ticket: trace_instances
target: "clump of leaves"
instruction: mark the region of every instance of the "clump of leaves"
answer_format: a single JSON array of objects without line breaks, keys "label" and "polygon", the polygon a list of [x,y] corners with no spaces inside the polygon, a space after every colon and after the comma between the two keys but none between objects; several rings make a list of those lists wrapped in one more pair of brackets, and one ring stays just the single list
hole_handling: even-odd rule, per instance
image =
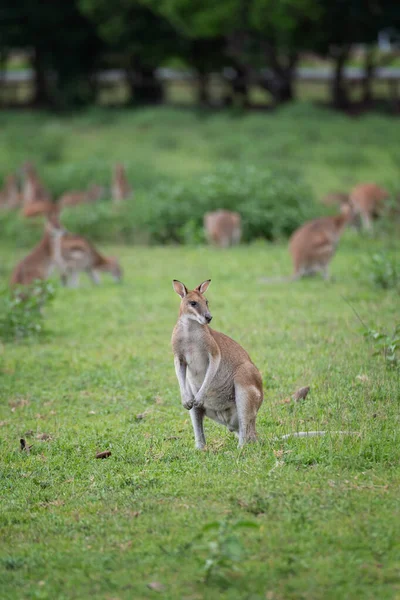
[{"label": "clump of leaves", "polygon": [[54,287],[49,281],[35,281],[32,285],[10,291],[6,289],[0,292],[0,338],[6,341],[10,341],[37,335],[42,333],[44,329],[43,324],[44,318],[43,311],[43,307],[49,303],[54,297]]},{"label": "clump of leaves", "polygon": [[393,333],[389,334],[369,329],[364,334],[366,338],[372,342],[375,348],[374,355],[383,355],[386,363],[390,368],[400,368],[400,323],[395,326]]},{"label": "clump of leaves", "polygon": [[204,566],[205,575],[203,580],[207,583],[214,579],[224,584],[229,584],[230,576],[233,572],[240,572],[238,565],[243,559],[245,553],[245,549],[239,531],[244,528],[253,528],[258,529],[257,525],[250,521],[240,521],[233,523],[226,520],[206,524],[203,528],[201,535],[205,543],[200,547],[206,549],[207,554]]},{"label": "clump of leaves", "polygon": [[383,289],[398,289],[400,292],[400,265],[399,261],[395,259],[395,257],[385,252],[379,252],[381,253],[376,253],[369,258],[368,263],[368,268],[370,281],[376,286]]}]

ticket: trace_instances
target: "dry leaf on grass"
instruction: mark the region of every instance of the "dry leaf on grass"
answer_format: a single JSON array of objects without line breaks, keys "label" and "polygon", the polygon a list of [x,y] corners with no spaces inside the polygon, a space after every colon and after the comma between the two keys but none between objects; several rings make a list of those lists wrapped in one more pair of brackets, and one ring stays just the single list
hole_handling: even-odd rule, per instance
[{"label": "dry leaf on grass", "polygon": [[96,454],[96,458],[99,459],[104,459],[109,457],[110,455],[111,457],[111,451],[107,450],[108,451],[99,452]]},{"label": "dry leaf on grass", "polygon": [[161,592],[165,590],[165,586],[159,582],[151,582],[147,584],[147,586],[148,588],[154,591]]},{"label": "dry leaf on grass", "polygon": [[292,398],[294,402],[298,402],[298,401],[306,398],[310,390],[310,386],[304,386],[306,387],[299,388],[292,396]]}]

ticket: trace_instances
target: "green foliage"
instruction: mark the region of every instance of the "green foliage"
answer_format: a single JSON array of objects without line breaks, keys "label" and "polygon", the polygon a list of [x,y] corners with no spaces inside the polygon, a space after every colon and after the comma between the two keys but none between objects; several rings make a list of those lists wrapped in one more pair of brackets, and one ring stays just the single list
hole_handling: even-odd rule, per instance
[{"label": "green foliage", "polygon": [[37,281],[29,286],[22,286],[11,291],[7,289],[0,291],[0,339],[7,341],[11,341],[42,334],[44,330],[43,323],[43,308],[54,298],[54,287],[49,281]]},{"label": "green foliage", "polygon": [[240,569],[238,565],[244,560],[245,552],[245,548],[241,536],[237,533],[245,528],[250,528],[259,529],[256,523],[249,521],[239,521],[232,523],[226,520],[209,523],[204,526],[201,535],[204,541],[203,545],[199,545],[199,551],[206,549],[207,555],[204,566],[205,577],[204,578],[206,583],[211,583],[214,578],[218,583],[227,584],[231,582],[230,576],[234,573],[240,573]]},{"label": "green foliage", "polygon": [[390,368],[398,369],[400,366],[400,323],[395,326],[393,333],[389,334],[374,330],[368,330],[364,335],[373,345],[375,349],[374,354],[376,356],[383,356],[386,364]]},{"label": "green foliage", "polygon": [[386,252],[378,252],[369,257],[365,262],[365,268],[368,274],[369,279],[376,287],[384,289],[392,289],[400,291],[400,264],[397,256]]},{"label": "green foliage", "polygon": [[311,192],[296,173],[283,169],[258,168],[252,165],[235,165],[228,163],[219,166],[212,172],[191,181],[174,185],[161,185],[154,190],[150,198],[151,211],[146,225],[152,240],[159,243],[174,242],[196,241],[200,239],[204,213],[223,208],[236,211],[242,215],[244,241],[261,238],[272,240],[289,235],[296,228],[308,218],[312,216],[315,209]]}]

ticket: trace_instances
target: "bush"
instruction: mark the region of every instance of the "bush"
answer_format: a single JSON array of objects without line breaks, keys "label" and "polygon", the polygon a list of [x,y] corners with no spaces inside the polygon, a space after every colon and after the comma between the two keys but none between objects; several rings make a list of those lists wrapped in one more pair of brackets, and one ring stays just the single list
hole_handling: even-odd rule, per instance
[{"label": "bush", "polygon": [[43,333],[43,307],[53,299],[54,295],[54,288],[51,283],[44,281],[38,281],[29,286],[25,286],[22,288],[11,291],[7,289],[0,292],[0,338],[6,341],[10,341],[36,335]]},{"label": "bush", "polygon": [[[237,166],[230,164],[223,164],[210,173],[188,181],[173,183],[164,180],[137,192],[134,198],[119,205],[114,205],[108,200],[69,208],[62,212],[62,222],[70,231],[86,236],[95,241],[126,243],[197,243],[203,241],[203,217],[206,212],[222,208],[237,211],[241,214],[243,225],[243,240],[248,241],[258,238],[272,240],[289,235],[306,220],[321,212],[322,208],[316,208],[310,191],[296,172],[280,168],[274,169],[260,168],[250,165]],[[39,239],[43,224],[28,222],[14,215],[0,216],[5,239],[21,244],[25,240],[27,246],[32,246],[32,240]]]},{"label": "bush", "polygon": [[315,216],[316,209],[310,191],[300,179],[297,173],[282,169],[274,170],[247,165],[238,166],[227,164],[219,167],[211,174],[202,176],[197,180],[174,185],[159,185],[149,196],[150,213],[142,220],[152,240],[159,243],[197,241],[202,235],[203,216],[206,212],[222,208],[237,211],[241,214],[243,222],[243,238],[245,242],[257,238],[266,238],[270,240],[289,235],[306,220]]},{"label": "bush", "polygon": [[400,266],[396,257],[384,252],[373,254],[368,260],[366,264],[368,271],[370,281],[376,286],[383,289],[398,289],[400,292]]}]

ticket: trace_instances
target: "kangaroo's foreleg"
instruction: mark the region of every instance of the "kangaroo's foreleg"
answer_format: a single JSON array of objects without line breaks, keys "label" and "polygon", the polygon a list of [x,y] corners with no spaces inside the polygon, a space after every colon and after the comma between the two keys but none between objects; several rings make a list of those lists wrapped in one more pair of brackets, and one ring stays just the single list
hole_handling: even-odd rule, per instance
[{"label": "kangaroo's foreleg", "polygon": [[178,356],[174,356],[174,362],[175,370],[179,385],[181,396],[182,405],[189,411],[193,406],[193,397],[190,393],[187,383],[186,376],[186,365]]},{"label": "kangaroo's foreleg", "polygon": [[214,355],[209,354],[209,362],[205,377],[201,386],[194,399],[193,406],[197,408],[202,407],[204,402],[204,398],[207,393],[210,384],[217,372],[220,364],[221,356],[220,352]]}]

